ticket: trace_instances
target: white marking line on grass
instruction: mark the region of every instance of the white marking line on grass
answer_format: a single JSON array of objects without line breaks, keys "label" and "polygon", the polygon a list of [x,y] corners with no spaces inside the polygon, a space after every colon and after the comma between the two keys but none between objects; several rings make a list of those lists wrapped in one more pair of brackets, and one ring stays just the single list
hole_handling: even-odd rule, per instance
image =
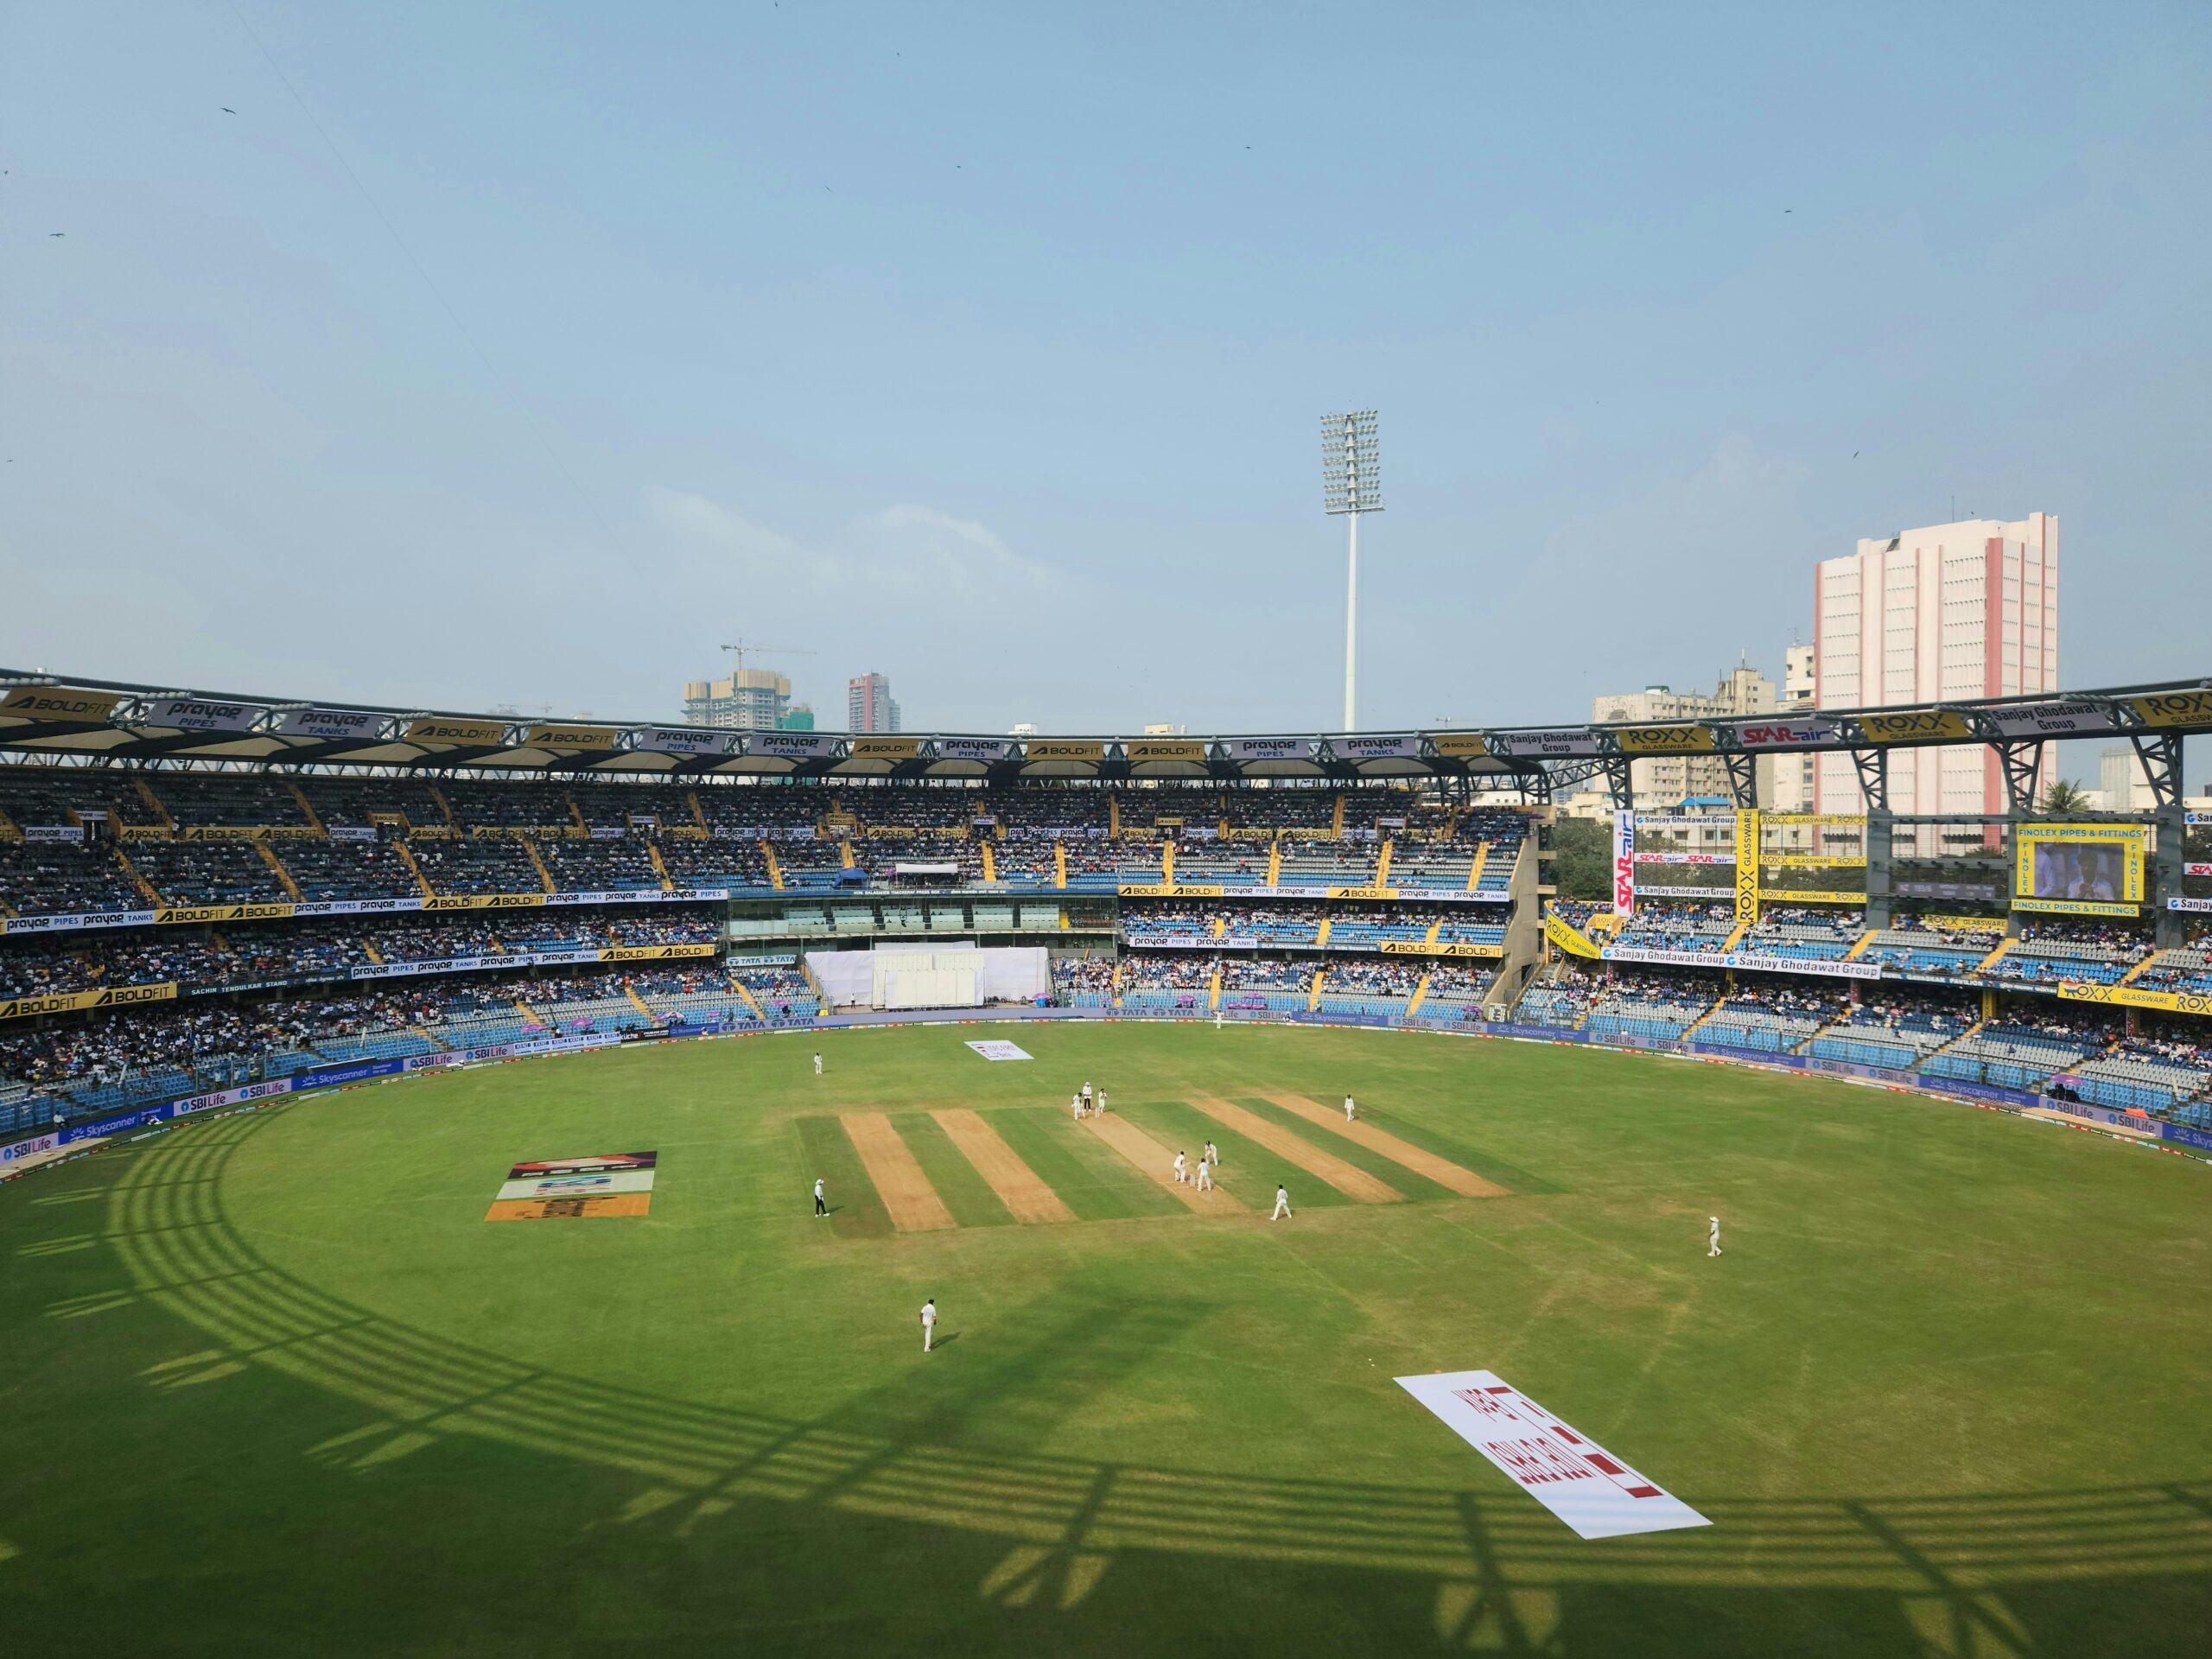
[{"label": "white marking line on grass", "polygon": [[1491,1371],[1477,1370],[1395,1378],[1405,1390],[1585,1540],[1710,1525],[1711,1522],[1554,1416]]}]

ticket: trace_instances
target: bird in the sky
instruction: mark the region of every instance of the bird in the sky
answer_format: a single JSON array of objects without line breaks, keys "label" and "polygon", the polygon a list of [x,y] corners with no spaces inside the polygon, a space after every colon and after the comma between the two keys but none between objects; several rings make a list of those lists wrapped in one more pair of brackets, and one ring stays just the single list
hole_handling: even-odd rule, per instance
[{"label": "bird in the sky", "polygon": [[48,234],[52,238],[60,238],[67,235],[63,232],[53,232]]},{"label": "bird in the sky", "polygon": [[1853,458],[1859,458],[1861,452],[1854,451]]},{"label": "bird in the sky", "polygon": [[236,114],[236,111],[227,106],[220,106],[224,113]]}]

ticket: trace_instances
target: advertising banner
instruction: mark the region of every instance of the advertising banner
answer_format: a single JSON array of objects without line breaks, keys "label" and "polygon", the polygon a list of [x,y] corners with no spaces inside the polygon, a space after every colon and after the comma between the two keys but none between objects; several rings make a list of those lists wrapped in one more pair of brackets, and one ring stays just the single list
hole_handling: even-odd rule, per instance
[{"label": "advertising banner", "polygon": [[1395,1378],[1396,1382],[1510,1479],[1585,1540],[1706,1526],[1710,1521],[1486,1370]]},{"label": "advertising banner", "polygon": [[1707,866],[1732,865],[1736,860],[1732,852],[1722,853],[1675,851],[1638,851],[1634,855],[1634,861],[1639,865],[1687,865]]},{"label": "advertising banner", "polygon": [[1203,764],[1206,757],[1206,746],[1202,741],[1147,739],[1128,741],[1125,746],[1126,757],[1132,765],[1174,763],[1187,764]]},{"label": "advertising banner", "polygon": [[84,827],[77,825],[26,825],[21,827],[26,842],[83,842],[86,832]]},{"label": "advertising banner", "polygon": [[378,713],[308,707],[285,710],[279,717],[274,730],[280,735],[305,737],[336,741],[375,740],[390,715]]},{"label": "advertising banner", "polygon": [[2149,696],[2128,700],[2145,725],[2164,729],[2178,727],[2212,727],[2212,692],[2200,690]]},{"label": "advertising banner", "polygon": [[1857,718],[1869,741],[1879,745],[1936,741],[1972,741],[1974,735],[1961,715],[1952,710],[1926,709],[1906,713],[1861,715]]},{"label": "advertising banner", "polygon": [[1734,886],[1719,887],[1699,885],[1681,885],[1661,882],[1641,882],[1637,891],[1647,899],[1664,900],[1681,899],[1721,901],[1732,900],[1737,896]]},{"label": "advertising banner", "polygon": [[1482,734],[1476,733],[1440,733],[1432,734],[1428,741],[1435,754],[1445,759],[1477,759],[1488,757],[1490,750]]},{"label": "advertising banner", "polygon": [[1485,734],[1491,753],[1513,759],[1587,758],[1599,753],[1595,735],[1587,729],[1565,729],[1548,731],[1495,732]]},{"label": "advertising banner", "polygon": [[56,1133],[47,1133],[0,1147],[0,1167],[56,1150],[61,1143]]},{"label": "advertising banner", "polygon": [[1633,815],[1636,828],[1639,830],[1700,830],[1732,835],[1735,822],[1732,814],[1714,813],[1698,815],[1637,812]]},{"label": "advertising banner", "polygon": [[1633,812],[1620,809],[1613,813],[1612,862],[1612,910],[1617,916],[1626,917],[1633,913],[1636,887],[1636,871],[1634,853],[1635,820]]},{"label": "advertising banner", "polygon": [[1711,753],[1716,748],[1712,733],[1698,724],[1675,723],[1623,729],[1617,735],[1623,753],[1632,756],[1672,754]]},{"label": "advertising banner", "polygon": [[123,697],[122,694],[60,686],[25,685],[11,688],[0,696],[0,716],[47,722],[97,725],[106,721]]},{"label": "advertising banner", "polygon": [[2212,877],[2212,862],[2189,861],[2183,865],[2184,875],[2193,877]]},{"label": "advertising banner", "polygon": [[524,736],[524,746],[573,751],[602,752],[612,751],[620,734],[620,728],[559,724],[538,724],[529,727]]},{"label": "advertising banner", "polygon": [[1301,737],[1279,736],[1255,738],[1238,738],[1228,740],[1223,746],[1229,759],[1240,762],[1265,761],[1303,761],[1312,758],[1313,740]]},{"label": "advertising banner", "polygon": [[2212,994],[2160,991],[2131,986],[2065,981],[2058,987],[2058,995],[2063,1000],[2146,1008],[2172,1013],[2212,1015]]},{"label": "advertising banner", "polygon": [[639,752],[698,757],[722,757],[734,753],[740,740],[737,732],[692,727],[647,727],[639,730],[633,747]]},{"label": "advertising banner", "polygon": [[1857,980],[1876,980],[1882,975],[1879,964],[1857,961],[1825,960],[1773,956],[1751,951],[1704,952],[1608,945],[1599,951],[1604,960],[1701,969],[1738,969],[1801,974],[1821,977]]},{"label": "advertising banner", "polygon": [[920,739],[917,737],[872,734],[859,734],[851,738],[848,751],[848,758],[897,761],[916,760],[920,753]]},{"label": "advertising banner", "polygon": [[1330,748],[1337,759],[1355,763],[1382,760],[1417,758],[1419,751],[1419,739],[1410,735],[1398,736],[1338,736],[1326,740]]},{"label": "advertising banner", "polygon": [[77,992],[23,996],[0,1001],[0,1020],[175,1000],[179,989],[175,981],[158,983],[119,987]]},{"label": "advertising banner", "polygon": [[1599,949],[1578,930],[1557,915],[1547,911],[1543,918],[1546,935],[1558,947],[1573,956],[1586,959],[1598,959],[1600,954]]},{"label": "advertising banner", "polygon": [[1741,749],[1772,752],[1822,747],[1840,741],[1834,723],[1821,720],[1770,721],[1745,722],[1731,728],[1737,744]]},{"label": "advertising banner", "polygon": [[1052,740],[1031,740],[1025,746],[1025,760],[1028,762],[1103,762],[1106,746],[1102,742],[1073,741]]},{"label": "advertising banner", "polygon": [[1999,734],[2007,738],[2088,734],[2111,732],[2118,728],[2112,711],[2101,704],[2059,701],[2007,707],[1987,711],[1986,715]]},{"label": "advertising banner", "polygon": [[753,731],[747,735],[745,751],[747,756],[799,760],[829,758],[835,754],[839,738],[827,733]]},{"label": "advertising banner", "polygon": [[2212,898],[2172,897],[2165,900],[2165,907],[2171,911],[2201,913],[2212,912]]},{"label": "advertising banner", "polygon": [[235,733],[248,732],[270,710],[252,705],[178,697],[151,700],[136,728]]},{"label": "advertising banner", "polygon": [[1008,740],[970,737],[939,738],[937,744],[937,753],[939,760],[991,763],[1004,760],[1011,750]]},{"label": "advertising banner", "polygon": [[474,720],[428,716],[411,721],[402,734],[404,741],[411,744],[480,747],[498,747],[505,742],[506,723],[497,720]]}]

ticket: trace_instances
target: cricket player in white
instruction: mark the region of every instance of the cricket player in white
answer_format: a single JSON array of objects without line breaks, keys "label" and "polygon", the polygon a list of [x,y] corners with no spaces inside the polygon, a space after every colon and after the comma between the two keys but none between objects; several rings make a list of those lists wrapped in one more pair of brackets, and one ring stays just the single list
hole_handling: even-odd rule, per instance
[{"label": "cricket player in white", "polygon": [[1203,1157],[1195,1165],[1195,1185],[1198,1191],[1210,1191],[1215,1189],[1209,1165]]},{"label": "cricket player in white", "polygon": [[1173,1166],[1174,1179],[1177,1184],[1185,1184],[1187,1179],[1186,1160],[1185,1154],[1179,1149]]},{"label": "cricket player in white", "polygon": [[925,1353],[931,1351],[934,1325],[937,1321],[937,1310],[932,1297],[925,1301],[920,1311],[920,1321],[924,1341],[924,1350]]},{"label": "cricket player in white", "polygon": [[1708,1257],[1716,1257],[1722,1253],[1719,1241],[1720,1225],[1718,1217],[1709,1217],[1710,1228]]},{"label": "cricket player in white", "polygon": [[1087,1078],[1081,1088],[1081,1098],[1086,1109],[1090,1106],[1093,1097],[1093,1090],[1090,1083]]},{"label": "cricket player in white", "polygon": [[822,1058],[818,1052],[813,1054],[813,1068],[816,1075],[820,1077],[823,1073],[823,1065]]},{"label": "cricket player in white", "polygon": [[1349,1094],[1344,1098],[1344,1104],[1347,1122],[1354,1121],[1355,1112],[1355,1099]]},{"label": "cricket player in white", "polygon": [[813,1185],[814,1213],[817,1217],[827,1214],[824,1194],[825,1191],[823,1179],[818,1177]]},{"label": "cricket player in white", "polygon": [[1292,1214],[1285,1186],[1279,1183],[1274,1210],[1269,1219],[1273,1220],[1291,1217]]},{"label": "cricket player in white", "polygon": [[1224,1018],[1221,1011],[1217,1007],[1214,1022],[1217,1033],[1224,1028]]},{"label": "cricket player in white", "polygon": [[1206,1163],[1217,1166],[1220,1160],[1216,1145],[1209,1140],[1205,1143],[1203,1157]]}]

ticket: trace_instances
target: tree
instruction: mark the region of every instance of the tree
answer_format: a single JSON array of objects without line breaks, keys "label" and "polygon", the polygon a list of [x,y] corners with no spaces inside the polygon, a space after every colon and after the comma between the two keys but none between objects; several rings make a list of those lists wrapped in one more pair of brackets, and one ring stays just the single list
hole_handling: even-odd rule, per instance
[{"label": "tree", "polygon": [[1605,901],[1612,895],[1611,825],[1599,820],[1560,817],[1553,825],[1554,880],[1560,898]]},{"label": "tree", "polygon": [[2077,815],[2090,810],[2090,804],[2084,791],[2070,781],[2061,779],[2053,781],[2046,787],[2042,798],[2040,810],[2055,817]]}]

